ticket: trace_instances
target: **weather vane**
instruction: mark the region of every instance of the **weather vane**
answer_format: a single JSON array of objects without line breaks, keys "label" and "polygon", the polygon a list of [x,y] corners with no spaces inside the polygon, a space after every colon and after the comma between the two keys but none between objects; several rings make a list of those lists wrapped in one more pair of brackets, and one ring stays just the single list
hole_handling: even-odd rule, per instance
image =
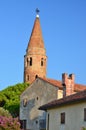
[{"label": "weather vane", "polygon": [[40,11],[37,7],[36,12],[38,15]]}]

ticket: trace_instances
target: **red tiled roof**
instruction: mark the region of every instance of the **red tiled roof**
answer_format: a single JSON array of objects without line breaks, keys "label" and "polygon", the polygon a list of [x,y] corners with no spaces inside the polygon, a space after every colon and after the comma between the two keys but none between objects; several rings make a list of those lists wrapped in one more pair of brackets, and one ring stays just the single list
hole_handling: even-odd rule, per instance
[{"label": "red tiled roof", "polygon": [[41,110],[46,110],[52,108],[59,107],[65,105],[71,104],[76,102],[85,101],[86,103],[86,90],[84,91],[82,91],[72,95],[68,96],[67,96],[64,98],[58,99],[60,100],[55,100],[49,103],[44,105],[39,108]]},{"label": "red tiled roof", "polygon": [[57,87],[60,89],[62,89],[62,85],[61,81],[52,79],[47,78],[43,78],[39,77],[41,79]]},{"label": "red tiled roof", "polygon": [[[39,77],[41,79],[48,82],[49,83],[59,88],[60,89],[64,88],[62,86],[62,82],[58,80],[51,79],[47,78],[43,78]],[[74,89],[75,92],[79,92],[85,90],[86,90],[86,85],[76,84],[75,82]]]},{"label": "red tiled roof", "polygon": [[86,85],[76,84],[74,86],[74,90],[77,92],[81,91],[86,90]]}]

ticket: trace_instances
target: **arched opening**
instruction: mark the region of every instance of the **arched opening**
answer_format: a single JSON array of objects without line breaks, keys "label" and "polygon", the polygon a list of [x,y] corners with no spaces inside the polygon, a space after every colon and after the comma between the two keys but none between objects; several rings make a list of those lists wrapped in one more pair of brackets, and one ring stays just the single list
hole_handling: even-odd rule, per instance
[{"label": "arched opening", "polygon": [[36,99],[38,100],[40,98],[37,97]]},{"label": "arched opening", "polygon": [[26,107],[27,105],[27,98],[23,99],[23,106]]},{"label": "arched opening", "polygon": [[43,58],[41,58],[41,66],[43,66]]},{"label": "arched opening", "polygon": [[38,78],[38,74],[37,76],[36,74],[35,79]]},{"label": "arched opening", "polygon": [[32,57],[30,57],[30,66],[32,66]]},{"label": "arched opening", "polygon": [[27,81],[29,81],[29,75],[27,75]]}]

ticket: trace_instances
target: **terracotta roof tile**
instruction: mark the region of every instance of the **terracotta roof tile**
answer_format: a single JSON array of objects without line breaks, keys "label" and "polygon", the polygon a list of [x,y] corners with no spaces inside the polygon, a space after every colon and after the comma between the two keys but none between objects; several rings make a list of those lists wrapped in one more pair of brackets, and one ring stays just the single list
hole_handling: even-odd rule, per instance
[{"label": "terracotta roof tile", "polygon": [[76,84],[75,83],[74,89],[77,93],[78,92],[83,90],[86,90],[86,85]]},{"label": "terracotta roof tile", "polygon": [[[47,78],[43,78],[39,77],[40,79],[44,80],[57,87],[60,89],[62,89],[62,82],[58,80],[51,79]],[[86,85],[76,84],[75,82],[74,89],[75,92],[79,92],[85,90],[86,90]]]},{"label": "terracotta roof tile", "polygon": [[39,77],[41,79],[57,87],[60,89],[62,89],[62,85],[61,81],[52,79],[47,78],[43,78]]}]

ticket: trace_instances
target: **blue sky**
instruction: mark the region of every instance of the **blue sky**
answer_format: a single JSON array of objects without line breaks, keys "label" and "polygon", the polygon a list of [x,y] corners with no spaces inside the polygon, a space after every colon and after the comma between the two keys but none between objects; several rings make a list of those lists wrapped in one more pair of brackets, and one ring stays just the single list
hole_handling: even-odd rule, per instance
[{"label": "blue sky", "polygon": [[23,82],[24,60],[24,56],[26,49],[30,36],[36,15],[35,10],[38,7],[40,10],[40,21],[44,40],[47,54],[48,58],[47,73],[47,77],[53,78],[54,79],[61,80],[62,73],[69,73],[67,74],[74,73],[75,75],[75,82],[81,84],[86,84],[86,75],[85,77],[86,71],[86,0],[33,0],[2,0],[4,1],[0,1],[0,91],[8,86],[13,85],[17,83]]}]

